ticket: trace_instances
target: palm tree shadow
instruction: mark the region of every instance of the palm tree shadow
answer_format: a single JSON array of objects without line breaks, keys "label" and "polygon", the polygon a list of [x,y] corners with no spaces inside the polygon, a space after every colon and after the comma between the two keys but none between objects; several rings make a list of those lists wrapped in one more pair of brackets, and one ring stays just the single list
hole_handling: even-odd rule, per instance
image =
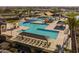
[{"label": "palm tree shadow", "polygon": [[55,48],[54,53],[59,53],[59,52],[61,49],[61,45],[56,45],[56,50]]}]

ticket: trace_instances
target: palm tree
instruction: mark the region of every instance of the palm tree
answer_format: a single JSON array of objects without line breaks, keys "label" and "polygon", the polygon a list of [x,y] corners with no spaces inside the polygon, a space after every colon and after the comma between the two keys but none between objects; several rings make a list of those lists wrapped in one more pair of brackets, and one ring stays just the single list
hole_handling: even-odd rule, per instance
[{"label": "palm tree", "polygon": [[72,48],[72,52],[74,53],[78,52],[77,42],[76,37],[76,28],[79,24],[79,20],[77,20],[75,16],[79,15],[73,12],[70,12],[67,14],[68,18],[67,22],[69,26],[71,38]]}]

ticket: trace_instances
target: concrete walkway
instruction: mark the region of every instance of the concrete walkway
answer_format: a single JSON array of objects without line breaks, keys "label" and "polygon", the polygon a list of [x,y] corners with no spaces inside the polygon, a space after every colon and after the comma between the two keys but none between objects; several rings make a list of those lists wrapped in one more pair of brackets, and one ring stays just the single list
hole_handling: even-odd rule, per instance
[{"label": "concrete walkway", "polygon": [[48,25],[45,29],[49,30],[53,30],[56,25],[56,23],[59,21],[53,21],[52,23]]}]

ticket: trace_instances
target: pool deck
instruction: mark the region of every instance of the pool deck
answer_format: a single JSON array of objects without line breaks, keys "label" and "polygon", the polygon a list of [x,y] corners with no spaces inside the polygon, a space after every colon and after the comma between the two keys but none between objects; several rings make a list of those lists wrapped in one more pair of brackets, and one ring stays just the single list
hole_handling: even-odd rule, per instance
[{"label": "pool deck", "polygon": [[57,25],[55,24],[59,21],[54,21],[48,25],[45,29],[49,30],[53,30],[53,28]]},{"label": "pool deck", "polygon": [[[20,30],[24,30],[27,29],[25,30],[29,29],[29,27],[21,26],[22,27],[18,26],[20,27],[12,30],[11,30],[4,32],[1,33],[4,34],[11,36],[16,36],[21,32],[16,32]],[[7,23],[7,29],[13,28],[11,27],[14,25]],[[11,25],[11,26],[10,27],[10,25]]]},{"label": "pool deck", "polygon": [[55,21],[53,22],[46,27],[45,29],[50,30],[52,30],[59,31],[59,32],[58,36],[56,40],[49,39],[49,41],[53,43],[52,47],[53,45],[55,50],[56,49],[56,45],[61,45],[62,46],[65,40],[68,36],[69,33],[64,34],[66,33],[65,32],[68,28],[67,24],[65,30],[58,30],[54,29],[58,21]]},{"label": "pool deck", "polygon": [[[50,51],[54,51],[58,48],[55,46],[59,45],[63,45],[63,44],[65,40],[65,36],[66,38],[68,34],[64,34],[64,33],[65,32],[60,30],[58,36],[56,40],[54,39],[48,39],[48,42],[51,42],[51,46],[48,48],[41,47],[39,46],[34,46],[37,47],[42,48],[47,50]],[[57,25],[55,24],[59,21],[55,21],[51,23],[44,29],[53,30],[55,29],[53,28]],[[19,28],[12,30],[12,34],[13,38],[17,36],[17,35],[20,33],[16,31],[21,30],[20,28],[18,29]],[[5,31],[7,32],[2,32],[2,34],[11,35],[11,31]],[[58,31],[57,29],[56,31]],[[28,45],[30,45],[29,43]],[[24,27],[24,29],[25,29],[25,28]],[[27,27],[27,29],[28,29],[28,28]],[[11,40],[12,40],[12,39],[11,38]],[[26,42],[26,44],[27,44],[27,43]]]},{"label": "pool deck", "polygon": [[[24,42],[22,41],[18,41],[14,38],[17,36],[14,37],[11,39],[10,40],[22,43],[28,45],[34,46],[35,47],[40,48],[47,51],[52,52],[55,50],[55,46],[54,43],[56,42],[52,41],[54,42],[49,41],[47,41],[51,43],[51,44],[49,48],[43,47],[43,44],[39,46],[34,43],[34,44],[27,42],[27,44],[24,40]],[[33,38],[29,37],[31,39],[33,39],[37,41],[41,41],[46,42],[45,40],[41,40],[36,38]],[[39,44],[40,44],[40,43],[39,42]],[[28,37],[27,37],[27,38],[28,38]]]}]

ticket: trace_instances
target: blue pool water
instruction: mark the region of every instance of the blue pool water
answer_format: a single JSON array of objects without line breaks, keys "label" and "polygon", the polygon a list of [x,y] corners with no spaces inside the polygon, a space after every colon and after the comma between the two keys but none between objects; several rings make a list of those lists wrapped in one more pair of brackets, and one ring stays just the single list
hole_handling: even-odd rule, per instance
[{"label": "blue pool water", "polygon": [[64,26],[57,26],[53,29],[62,30],[66,29],[65,28]]},{"label": "blue pool water", "polygon": [[[45,30],[44,28],[47,26],[49,25],[46,25],[36,24],[28,23],[24,23],[22,22],[18,25],[23,26],[31,27],[27,30],[24,30],[23,32],[33,33],[36,34],[46,36],[47,38],[56,39],[58,35],[58,31]],[[22,32],[22,31],[21,31],[21,32]]]},{"label": "blue pool water", "polygon": [[[65,28],[65,26],[57,26],[53,29],[62,30],[66,29]],[[58,21],[57,24],[66,24],[62,21]]]}]

